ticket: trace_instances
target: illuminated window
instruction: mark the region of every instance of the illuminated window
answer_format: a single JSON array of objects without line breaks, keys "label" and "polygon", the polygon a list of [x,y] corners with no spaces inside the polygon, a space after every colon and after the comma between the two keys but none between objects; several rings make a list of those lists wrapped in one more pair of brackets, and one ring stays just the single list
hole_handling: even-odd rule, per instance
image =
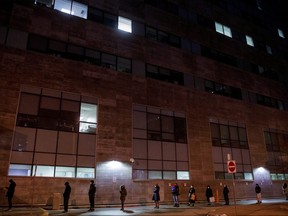
[{"label": "illuminated window", "polygon": [[215,26],[216,32],[217,32],[224,35],[229,37],[232,38],[231,28],[230,30],[230,28],[226,26],[221,24],[222,23],[215,22]]},{"label": "illuminated window", "polygon": [[282,38],[285,38],[284,33],[281,29],[278,29],[278,36]]},{"label": "illuminated window", "polygon": [[254,47],[254,43],[252,37],[251,37],[247,35],[246,36],[246,41],[247,45]]},{"label": "illuminated window", "polygon": [[129,19],[119,16],[118,19],[118,29],[126,32],[132,33],[132,21]]},{"label": "illuminated window", "polygon": [[84,4],[74,1],[73,2],[70,0],[55,0],[55,2],[54,9],[57,10],[61,11],[61,12],[69,14],[80,17],[86,19],[87,19],[87,16],[88,6]]}]

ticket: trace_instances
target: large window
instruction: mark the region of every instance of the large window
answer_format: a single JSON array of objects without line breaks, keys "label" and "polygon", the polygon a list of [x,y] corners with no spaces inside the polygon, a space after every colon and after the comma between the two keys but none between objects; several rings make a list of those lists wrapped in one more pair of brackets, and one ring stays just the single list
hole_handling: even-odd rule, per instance
[{"label": "large window", "polygon": [[253,179],[251,162],[247,137],[246,129],[244,125],[236,123],[230,122],[220,122],[212,118],[210,121],[211,134],[212,142],[212,154],[214,166],[215,176],[216,179],[228,179],[232,178],[232,175],[228,173],[227,164],[227,155],[230,154],[235,161],[237,165],[237,172],[235,175],[235,179],[242,179],[251,180]]},{"label": "large window", "polygon": [[186,125],[186,119],[184,114],[162,109],[140,105],[133,105],[133,157],[136,161],[133,165],[133,179],[189,179],[189,168],[187,136]]},{"label": "large window", "polygon": [[288,174],[287,170],[284,168],[288,166],[288,148],[287,144],[288,140],[288,134],[287,132],[279,131],[271,129],[265,129],[264,131],[264,135],[267,153],[268,155],[268,159],[267,166],[268,164],[271,171],[271,173],[278,173],[277,175],[273,177],[275,179],[282,180],[284,179],[279,179],[282,175],[278,174],[280,173],[284,173],[286,174],[282,176],[287,176]]},{"label": "large window", "polygon": [[95,158],[97,122],[97,100],[93,98],[65,92],[60,92],[55,90],[24,86],[21,91],[16,124],[14,135],[12,152],[9,171],[9,175],[24,176],[62,177],[79,178],[90,178],[95,176]]}]

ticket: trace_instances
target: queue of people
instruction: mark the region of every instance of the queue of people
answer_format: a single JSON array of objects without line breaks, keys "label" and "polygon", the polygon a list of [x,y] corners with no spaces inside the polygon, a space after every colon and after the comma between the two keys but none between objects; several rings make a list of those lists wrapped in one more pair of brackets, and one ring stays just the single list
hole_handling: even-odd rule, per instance
[{"label": "queue of people", "polygon": [[[12,207],[12,199],[15,192],[16,184],[14,180],[10,178],[9,182],[9,186],[5,188],[7,189],[6,196],[8,200],[8,207],[7,211],[11,211]],[[90,207],[88,211],[95,211],[95,201],[96,187],[94,181],[95,180],[91,180],[88,192],[89,202]],[[65,186],[63,194],[63,199],[64,213],[68,212],[68,207],[70,195],[72,190],[69,182],[65,182],[64,185]],[[178,184],[176,183],[171,185],[172,198],[174,207],[180,207],[179,201],[180,189]],[[160,195],[160,186],[156,183],[153,188],[152,195],[152,199],[155,204],[155,208],[159,209]],[[196,196],[196,191],[195,186],[191,185],[188,192],[188,206],[194,206],[197,199]],[[127,194],[127,189],[126,191],[125,185],[121,185],[119,191],[120,193],[121,211],[124,211],[124,206]],[[208,205],[216,201],[213,195],[213,189],[208,184],[205,193],[206,198]],[[258,183],[255,186],[256,199],[258,204],[262,203],[262,199],[261,188]],[[223,196],[225,201],[225,205],[229,205],[229,191],[228,186],[224,183],[223,190]],[[287,183],[283,183],[282,188],[283,193],[285,196],[286,200],[288,200],[288,190]]]}]

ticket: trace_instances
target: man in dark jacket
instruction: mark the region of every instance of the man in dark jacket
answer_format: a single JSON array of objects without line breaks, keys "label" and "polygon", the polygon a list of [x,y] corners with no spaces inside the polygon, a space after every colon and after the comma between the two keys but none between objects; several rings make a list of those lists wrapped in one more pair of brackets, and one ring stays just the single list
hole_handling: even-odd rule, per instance
[{"label": "man in dark jacket", "polygon": [[9,181],[10,184],[9,187],[6,187],[7,189],[6,197],[8,198],[8,206],[9,204],[7,211],[11,211],[12,205],[12,199],[14,195],[16,184],[11,178]]},{"label": "man in dark jacket", "polygon": [[95,203],[94,205],[95,199],[96,187],[94,183],[94,180],[91,180],[90,183],[89,191],[88,193],[90,205],[90,207],[89,211],[94,211],[94,207]]},{"label": "man in dark jacket", "polygon": [[228,185],[224,185],[223,192],[224,199],[225,201],[225,205],[229,205],[229,196],[228,193],[229,195],[229,190],[227,186]]},{"label": "man in dark jacket", "polygon": [[65,182],[65,189],[63,194],[64,202],[64,212],[68,212],[68,206],[71,190],[71,185],[70,187],[69,182]]}]

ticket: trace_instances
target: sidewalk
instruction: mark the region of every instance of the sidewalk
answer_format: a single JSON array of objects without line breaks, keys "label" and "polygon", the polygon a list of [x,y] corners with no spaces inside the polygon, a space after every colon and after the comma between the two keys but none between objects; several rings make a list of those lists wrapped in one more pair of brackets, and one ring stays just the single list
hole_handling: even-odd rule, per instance
[{"label": "sidewalk", "polygon": [[171,216],[182,215],[180,216],[192,215],[205,216],[242,216],[246,215],[261,216],[266,216],[264,215],[277,216],[288,215],[288,202],[283,199],[268,199],[263,201],[263,203],[257,205],[255,200],[246,200],[238,201],[235,206],[233,202],[228,207],[222,204],[218,204],[208,206],[206,203],[198,203],[193,207],[188,206],[185,204],[180,204],[180,208],[176,208],[171,205],[160,205],[160,209],[154,209],[154,206],[143,206],[127,205],[124,212],[120,211],[120,207],[100,207],[96,208],[94,212],[88,212],[88,208],[70,208],[68,213],[63,213],[62,214],[63,210],[53,210],[45,209],[38,207],[33,208],[29,207],[16,207],[11,211],[4,211],[4,209],[1,209],[0,216],[47,216],[51,215],[58,216],[56,215],[79,216],[89,216],[96,215],[100,216],[111,215],[146,215],[153,216],[151,215]]}]

